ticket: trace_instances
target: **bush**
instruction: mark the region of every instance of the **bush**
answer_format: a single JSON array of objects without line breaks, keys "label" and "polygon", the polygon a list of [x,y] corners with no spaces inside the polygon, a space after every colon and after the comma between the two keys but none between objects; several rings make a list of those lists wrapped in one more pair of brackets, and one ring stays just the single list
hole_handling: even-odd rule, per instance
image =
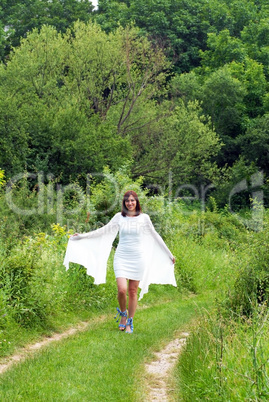
[{"label": "bush", "polygon": [[49,302],[49,300],[44,299],[44,289],[41,276],[39,271],[38,256],[36,256],[34,250],[29,250],[27,254],[25,249],[24,252],[17,254],[12,254],[3,261],[0,273],[3,293],[4,293],[9,315],[17,322],[24,326],[29,326],[45,324],[47,315],[46,307]]}]

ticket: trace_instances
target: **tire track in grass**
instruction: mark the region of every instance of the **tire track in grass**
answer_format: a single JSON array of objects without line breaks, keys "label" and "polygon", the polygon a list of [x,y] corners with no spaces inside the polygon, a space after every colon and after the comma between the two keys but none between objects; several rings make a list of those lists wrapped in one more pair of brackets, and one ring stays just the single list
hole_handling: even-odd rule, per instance
[{"label": "tire track in grass", "polygon": [[[89,321],[82,321],[74,327],[72,327],[65,331],[61,333],[56,333],[51,336],[44,337],[39,341],[33,344],[30,344],[18,350],[18,352],[10,356],[0,359],[0,375],[12,367],[14,364],[19,363],[26,359],[29,356],[35,352],[46,346],[52,342],[56,342],[73,335],[79,332],[87,330],[90,325],[98,322],[102,322],[107,319],[107,315],[103,315]],[[149,306],[139,306],[138,310],[145,309],[149,308]]]},{"label": "tire track in grass", "polygon": [[187,337],[190,335],[186,332],[182,332],[179,337],[175,339],[169,343],[159,352],[155,352],[155,358],[152,362],[145,365],[147,375],[146,376],[145,383],[147,391],[148,396],[147,401],[158,401],[163,402],[168,401],[168,392],[169,390],[167,384],[170,373],[176,363],[183,346],[185,345]]},{"label": "tire track in grass", "polygon": [[96,322],[101,322],[105,320],[107,316],[101,316],[97,318],[99,319],[95,319],[88,321],[82,321],[74,327],[72,327],[65,331],[61,333],[55,333],[54,335],[45,337],[41,340],[33,344],[30,344],[21,349],[15,354],[0,360],[0,375],[12,367],[14,364],[22,362],[24,360],[32,354],[37,351],[51,343],[60,341],[63,339],[73,335],[79,332],[87,330],[90,325]]},{"label": "tire track in grass", "polygon": [[[159,350],[172,339],[183,339],[185,331],[192,327],[192,320],[196,321],[197,313],[210,304],[208,298],[202,295],[194,299],[178,299],[170,301],[144,305],[139,308],[140,312],[137,317],[137,326],[133,335],[124,335],[117,329],[117,325],[111,326],[111,313],[77,324],[75,333],[66,331],[58,339],[63,341],[51,343],[46,347],[47,343],[40,342],[37,346],[26,347],[18,362],[12,358],[13,362],[8,367],[10,371],[5,368],[1,377],[0,392],[3,400],[41,400],[48,401],[48,394],[52,400],[64,400],[68,395],[77,400],[88,400],[97,401],[104,400],[153,401],[160,400],[164,401],[176,395],[169,378],[172,365],[165,369],[161,366],[163,383],[157,386],[152,373],[146,375],[152,390],[145,386],[145,363],[152,361],[153,351]],[[168,361],[177,359],[180,342],[174,344],[172,349],[167,347],[159,353],[169,355]],[[162,361],[161,355],[157,355],[153,360]],[[51,387],[52,380],[54,385]]]}]

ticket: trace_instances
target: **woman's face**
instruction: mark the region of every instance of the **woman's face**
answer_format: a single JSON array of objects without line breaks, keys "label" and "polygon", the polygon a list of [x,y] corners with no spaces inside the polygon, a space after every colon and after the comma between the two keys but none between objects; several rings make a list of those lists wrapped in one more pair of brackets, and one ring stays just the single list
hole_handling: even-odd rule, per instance
[{"label": "woman's face", "polygon": [[135,212],[136,210],[136,205],[137,203],[135,199],[131,194],[130,196],[129,196],[127,201],[125,201],[125,205],[128,211],[131,212]]}]

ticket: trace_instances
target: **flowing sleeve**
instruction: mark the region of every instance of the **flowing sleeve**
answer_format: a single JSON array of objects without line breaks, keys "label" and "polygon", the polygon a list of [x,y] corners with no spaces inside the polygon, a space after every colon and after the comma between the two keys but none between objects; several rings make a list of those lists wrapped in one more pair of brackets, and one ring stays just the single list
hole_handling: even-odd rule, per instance
[{"label": "flowing sleeve", "polygon": [[106,279],[106,274],[107,262],[112,246],[114,240],[119,230],[119,225],[120,213],[117,213],[108,224],[99,229],[86,233],[81,234],[69,239],[64,260],[64,264],[67,270],[70,262],[76,263],[84,266],[87,270],[87,274],[94,278],[94,283],[97,284],[105,283]]},{"label": "flowing sleeve", "polygon": [[148,215],[144,213],[144,248],[145,260],[146,264],[145,269],[144,276],[139,286],[141,289],[139,300],[141,300],[144,294],[148,292],[149,284],[170,284],[174,286],[177,286],[174,273],[173,255],[161,237],[156,231]]}]

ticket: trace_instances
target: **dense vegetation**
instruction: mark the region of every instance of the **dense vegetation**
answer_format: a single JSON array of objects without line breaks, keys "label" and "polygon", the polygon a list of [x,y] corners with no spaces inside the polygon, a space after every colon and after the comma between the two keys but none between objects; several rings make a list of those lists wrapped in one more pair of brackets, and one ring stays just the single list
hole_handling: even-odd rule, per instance
[{"label": "dense vegetation", "polygon": [[118,210],[123,191],[132,187],[138,192],[145,212],[150,214],[156,227],[176,256],[176,275],[179,294],[212,292],[216,298],[215,307],[196,323],[175,375],[180,379],[180,391],[184,400],[260,400],[268,398],[268,315],[267,306],[269,294],[268,241],[269,216],[266,209],[269,199],[268,175],[269,119],[269,2],[265,0],[163,0],[99,1],[99,9],[95,12],[90,2],[73,0],[6,1],[0,4],[0,209],[0,347],[2,355],[7,355],[25,339],[58,327],[68,320],[76,320],[115,305],[115,284],[110,258],[107,285],[96,287],[83,268],[73,265],[66,274],[62,262],[68,235],[74,231],[88,231],[105,223]]},{"label": "dense vegetation", "polygon": [[[0,71],[0,118],[1,150],[0,165],[9,178],[25,169],[32,172],[41,171],[66,184],[80,174],[85,181],[85,173],[100,173],[105,164],[115,172],[127,160],[131,161],[133,177],[144,176],[146,186],[156,186],[158,191],[168,184],[170,171],[173,175],[173,188],[188,184],[197,185],[213,183],[216,187],[214,196],[220,206],[224,206],[234,185],[243,178],[248,181],[254,172],[263,171],[266,179],[268,172],[268,42],[269,5],[267,1],[226,0],[152,1],[99,1],[99,10],[93,11],[90,3],[85,1],[4,1],[1,6],[2,35],[2,63]],[[249,192],[246,188],[239,201],[249,205]]]}]

